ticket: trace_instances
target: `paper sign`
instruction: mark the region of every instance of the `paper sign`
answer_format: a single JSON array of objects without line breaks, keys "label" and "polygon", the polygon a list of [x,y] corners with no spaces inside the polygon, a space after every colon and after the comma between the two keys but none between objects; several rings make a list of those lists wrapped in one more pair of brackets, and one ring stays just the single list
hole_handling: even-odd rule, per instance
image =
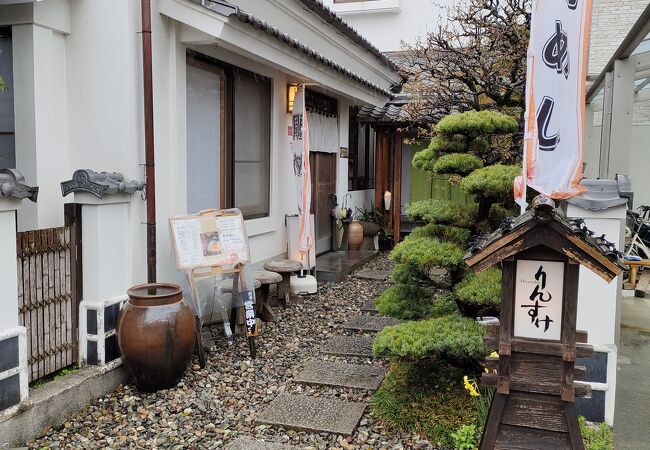
[{"label": "paper sign", "polygon": [[528,338],[551,340],[560,340],[561,334],[564,272],[564,263],[560,262],[525,260],[517,260],[515,291],[514,336]]}]

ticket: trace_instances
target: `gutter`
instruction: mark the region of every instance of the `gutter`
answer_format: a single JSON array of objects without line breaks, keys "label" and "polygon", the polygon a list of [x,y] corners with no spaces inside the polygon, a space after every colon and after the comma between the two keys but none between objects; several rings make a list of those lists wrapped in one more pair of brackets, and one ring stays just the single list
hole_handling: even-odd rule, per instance
[{"label": "gutter", "polygon": [[152,59],[151,16],[151,0],[141,0],[142,32],[143,74],[143,78],[145,149],[145,176],[146,212],[147,216],[146,227],[147,236],[146,240],[147,252],[147,282],[156,283],[156,208],[155,185],[155,162],[154,139],[153,104]]}]

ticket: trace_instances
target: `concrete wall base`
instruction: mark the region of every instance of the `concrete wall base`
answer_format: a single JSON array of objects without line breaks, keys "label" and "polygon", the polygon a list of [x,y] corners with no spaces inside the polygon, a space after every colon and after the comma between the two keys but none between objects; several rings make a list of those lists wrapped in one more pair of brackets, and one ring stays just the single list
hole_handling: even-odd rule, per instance
[{"label": "concrete wall base", "polygon": [[46,429],[60,426],[71,416],[81,411],[98,398],[112,391],[121,384],[127,384],[130,380],[130,376],[125,368],[121,366],[111,370],[107,368],[93,367],[87,367],[46,384],[31,391],[29,400],[22,402],[19,406],[0,413],[0,448],[22,446],[42,435]]}]

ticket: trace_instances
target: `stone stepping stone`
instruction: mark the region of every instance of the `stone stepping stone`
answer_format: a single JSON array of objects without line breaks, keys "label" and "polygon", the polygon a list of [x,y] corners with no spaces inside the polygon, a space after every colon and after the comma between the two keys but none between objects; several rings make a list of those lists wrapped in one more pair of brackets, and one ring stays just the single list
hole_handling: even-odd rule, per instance
[{"label": "stone stepping stone", "polygon": [[299,447],[285,445],[280,443],[267,442],[263,441],[249,439],[243,438],[237,438],[237,439],[228,444],[224,448],[224,450],[299,450]]},{"label": "stone stepping stone", "polygon": [[291,429],[331,433],[343,435],[352,435],[366,407],[365,403],[352,402],[335,399],[281,393],[256,419],[257,423],[273,425]]},{"label": "stone stepping stone", "polygon": [[381,270],[367,269],[363,269],[354,273],[353,277],[355,278],[371,280],[380,281],[386,281],[390,278],[391,272],[390,270]]},{"label": "stone stepping stone", "polygon": [[363,312],[376,313],[377,311],[375,305],[375,299],[373,298],[374,299],[370,299],[363,304],[361,308],[362,313]]},{"label": "stone stepping stone", "polygon": [[396,319],[382,316],[366,315],[361,315],[354,317],[342,325],[346,329],[364,331],[380,331],[387,326],[395,325],[401,322]]},{"label": "stone stepping stone", "polygon": [[361,336],[336,336],[327,344],[321,349],[321,353],[338,356],[363,357],[372,357],[373,355],[372,351],[373,337],[371,336],[359,335]]},{"label": "stone stepping stone", "polygon": [[386,374],[386,369],[382,367],[334,362],[312,361],[306,365],[304,370],[295,376],[294,381],[301,383],[339,387],[362,389],[374,391],[378,389]]}]

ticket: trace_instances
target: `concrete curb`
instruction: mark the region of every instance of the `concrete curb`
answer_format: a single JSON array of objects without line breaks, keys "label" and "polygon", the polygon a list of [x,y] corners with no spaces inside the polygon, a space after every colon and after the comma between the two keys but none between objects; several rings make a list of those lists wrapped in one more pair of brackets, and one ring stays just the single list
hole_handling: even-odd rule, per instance
[{"label": "concrete curb", "polygon": [[121,384],[129,383],[130,376],[123,366],[112,369],[89,366],[37,388],[30,392],[30,397],[17,408],[0,416],[0,448],[24,445],[42,435],[47,428],[57,427],[65,423],[67,418],[81,411],[98,398],[112,391]]}]

